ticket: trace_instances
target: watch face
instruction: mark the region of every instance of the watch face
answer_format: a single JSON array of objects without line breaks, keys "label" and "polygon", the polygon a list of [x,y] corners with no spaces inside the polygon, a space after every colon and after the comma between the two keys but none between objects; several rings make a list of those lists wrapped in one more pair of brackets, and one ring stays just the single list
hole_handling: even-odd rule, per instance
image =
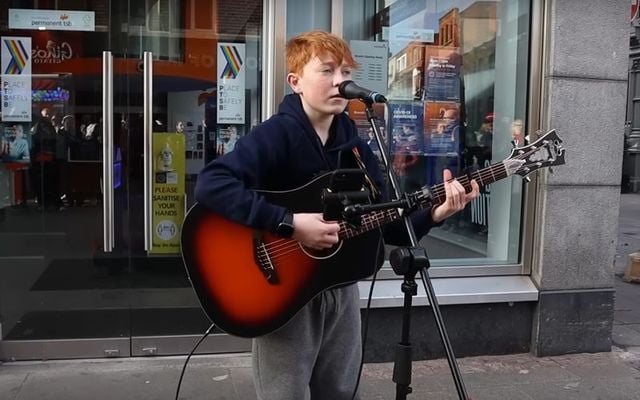
[{"label": "watch face", "polygon": [[277,232],[279,236],[287,238],[290,238],[293,234],[294,229],[293,226],[285,222],[281,222],[278,226],[277,228]]}]

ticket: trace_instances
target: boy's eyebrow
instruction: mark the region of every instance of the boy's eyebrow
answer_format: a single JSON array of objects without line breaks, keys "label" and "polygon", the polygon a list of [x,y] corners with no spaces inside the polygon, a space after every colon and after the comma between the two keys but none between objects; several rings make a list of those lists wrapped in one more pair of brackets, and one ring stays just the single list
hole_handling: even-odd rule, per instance
[{"label": "boy's eyebrow", "polygon": [[320,65],[323,66],[336,66],[337,64],[336,62],[332,60],[328,61],[322,61],[322,59]]},{"label": "boy's eyebrow", "polygon": [[351,66],[343,62],[339,63],[338,64],[335,60],[331,59],[327,61],[322,61],[322,59],[319,60],[321,61],[320,64],[322,66],[341,67],[345,66],[343,67],[351,68]]}]

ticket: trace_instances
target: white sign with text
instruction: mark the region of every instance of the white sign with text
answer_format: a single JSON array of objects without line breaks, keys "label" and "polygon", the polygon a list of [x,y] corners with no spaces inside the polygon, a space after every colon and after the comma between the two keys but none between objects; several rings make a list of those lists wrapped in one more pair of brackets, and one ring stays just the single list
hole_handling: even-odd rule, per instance
[{"label": "white sign with text", "polygon": [[1,38],[0,67],[2,72],[1,87],[2,91],[1,109],[2,121],[7,122],[30,122],[32,118],[32,101],[31,80],[32,76],[31,43],[31,38],[27,37],[15,37],[3,36]]},{"label": "white sign with text", "polygon": [[386,95],[388,89],[387,85],[388,77],[388,44],[385,42],[381,42],[357,40],[351,40],[350,45],[355,61],[359,63],[360,67],[353,71],[352,78],[359,85],[376,92]]},{"label": "white sign with text", "polygon": [[44,10],[16,9],[9,9],[9,29],[49,30],[80,31],[95,31],[95,12],[91,11]]},{"label": "white sign with text", "polygon": [[245,124],[245,70],[244,66],[245,54],[245,44],[239,43],[219,43],[217,50],[217,118],[217,124]]}]

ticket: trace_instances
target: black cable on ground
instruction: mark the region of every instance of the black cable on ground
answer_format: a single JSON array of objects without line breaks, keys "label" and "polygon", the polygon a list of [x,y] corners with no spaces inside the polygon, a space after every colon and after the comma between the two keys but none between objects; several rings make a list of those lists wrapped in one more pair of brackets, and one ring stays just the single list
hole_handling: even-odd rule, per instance
[{"label": "black cable on ground", "polygon": [[194,353],[198,347],[211,332],[214,328],[216,324],[211,324],[211,325],[204,334],[198,341],[193,348],[187,357],[183,366],[179,379],[176,391],[175,400],[179,400],[179,393],[181,385],[186,369],[188,363],[191,357]]},{"label": "black cable on ground", "polygon": [[[372,278],[371,284],[368,297],[367,304],[364,315],[363,322],[364,327],[362,341],[362,350],[360,366],[358,376],[354,390],[352,395],[351,400],[354,400],[359,388],[359,386],[363,369],[366,345],[368,333],[369,312],[371,307],[372,296],[377,276],[378,270],[377,268]],[[379,258],[381,251],[380,246],[383,246],[383,240],[380,240],[377,251],[375,266],[377,267],[379,263]]]}]

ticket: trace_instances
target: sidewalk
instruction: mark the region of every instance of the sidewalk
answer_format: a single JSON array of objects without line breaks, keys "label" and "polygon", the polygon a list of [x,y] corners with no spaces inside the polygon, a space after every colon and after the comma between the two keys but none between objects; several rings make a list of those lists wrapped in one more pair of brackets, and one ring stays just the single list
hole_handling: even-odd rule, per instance
[{"label": "sidewalk", "polygon": [[[628,254],[640,250],[640,194],[624,194],[621,199],[620,227],[615,265],[616,298],[613,335],[613,349],[612,353],[583,354],[538,358],[525,354],[463,358],[458,360],[468,394],[475,400],[526,399],[640,400],[640,284],[622,282],[622,276],[628,263]],[[142,358],[0,363],[0,400],[46,400],[173,399],[184,357],[164,357],[160,358]],[[190,361],[181,389],[181,399],[234,400],[255,400],[249,354],[225,355],[197,356]],[[413,362],[412,385],[414,391],[407,399],[458,399],[447,362],[443,360]],[[395,399],[395,385],[391,379],[394,366],[390,363],[365,365],[361,386],[362,400]]]},{"label": "sidewalk", "polygon": [[[459,364],[468,393],[474,400],[525,399],[608,399],[640,399],[640,353],[615,351],[611,353],[583,354],[568,356],[536,358],[528,354],[460,359]],[[173,399],[184,357],[152,358],[8,363],[0,366],[0,398],[6,400],[42,400]],[[249,354],[236,355],[198,356],[191,360],[181,388],[181,399],[236,400],[255,400]],[[414,390],[408,399],[458,399],[446,360],[434,360],[413,363],[412,386]],[[366,364],[363,374],[362,399],[395,399],[395,385],[391,380],[393,364]]]},{"label": "sidewalk", "polygon": [[614,346],[624,350],[635,347],[640,348],[640,283],[628,283],[621,280],[629,263],[629,254],[640,251],[640,194],[622,194],[621,199],[617,248],[614,266],[616,297],[612,338]]}]

